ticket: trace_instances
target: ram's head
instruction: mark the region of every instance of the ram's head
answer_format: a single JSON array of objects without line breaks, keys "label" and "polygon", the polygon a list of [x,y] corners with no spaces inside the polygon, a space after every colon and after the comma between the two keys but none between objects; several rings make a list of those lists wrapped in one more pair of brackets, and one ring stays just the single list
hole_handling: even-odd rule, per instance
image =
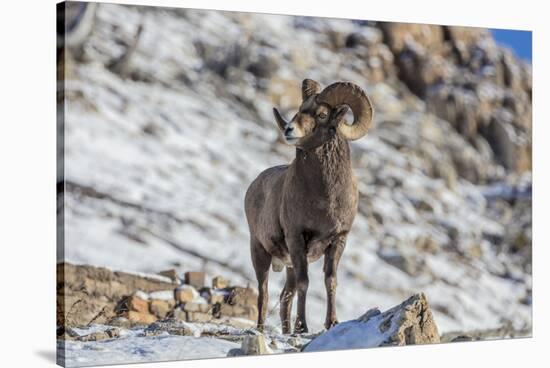
[{"label": "ram's head", "polygon": [[[338,82],[326,87],[322,92],[319,83],[306,78],[302,83],[302,103],[293,118],[288,122],[282,117],[276,108],[272,109],[279,128],[283,132],[286,142],[297,147],[308,150],[313,149],[321,145],[338,134],[345,140],[357,140],[366,134],[372,122],[373,110],[369,99],[363,90],[355,84],[347,82]],[[348,124],[344,118],[346,113],[350,107],[354,117],[352,124]]]}]

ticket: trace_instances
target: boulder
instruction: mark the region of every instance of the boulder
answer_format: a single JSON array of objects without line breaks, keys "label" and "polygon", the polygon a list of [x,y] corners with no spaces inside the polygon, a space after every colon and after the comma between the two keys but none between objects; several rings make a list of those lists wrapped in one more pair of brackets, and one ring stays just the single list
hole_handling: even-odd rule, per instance
[{"label": "boulder", "polygon": [[152,314],[148,313],[150,312],[145,313],[134,311],[129,311],[128,314],[128,320],[133,323],[136,324],[143,324],[147,325],[157,321],[157,317],[156,317]]},{"label": "boulder", "polygon": [[150,304],[150,312],[158,317],[158,318],[163,319],[171,312],[174,306],[174,304],[169,302],[165,300],[153,300]]},{"label": "boulder", "polygon": [[263,335],[250,335],[245,337],[243,341],[241,346],[241,350],[244,355],[255,355],[272,354],[273,352],[268,346]]},{"label": "boulder", "polygon": [[384,341],[383,345],[410,345],[436,343],[440,343],[440,336],[427,301],[425,294],[421,293],[411,297],[399,305],[382,314],[385,319],[382,323],[388,323],[387,320],[391,321],[390,328],[397,327],[392,332],[390,338]]},{"label": "boulder", "polygon": [[185,278],[185,284],[191,285],[197,289],[199,289],[205,286],[205,276],[204,272],[186,272],[184,276]]},{"label": "boulder", "polygon": [[215,289],[221,289],[225,288],[229,286],[227,279],[221,276],[217,276],[212,279],[212,287]]},{"label": "boulder", "polygon": [[175,297],[177,302],[184,303],[190,302],[198,298],[199,294],[196,289],[192,286],[188,285],[182,285],[175,290]]},{"label": "boulder", "polygon": [[143,313],[148,313],[149,311],[149,302],[138,295],[134,294],[128,300],[127,304],[128,310]]},{"label": "boulder", "polygon": [[344,322],[337,325],[314,339],[304,347],[303,351],[316,351],[375,347],[392,345],[404,345],[440,343],[440,336],[425,295],[421,293],[412,296],[400,304],[382,313],[376,308],[371,309],[358,319]]}]

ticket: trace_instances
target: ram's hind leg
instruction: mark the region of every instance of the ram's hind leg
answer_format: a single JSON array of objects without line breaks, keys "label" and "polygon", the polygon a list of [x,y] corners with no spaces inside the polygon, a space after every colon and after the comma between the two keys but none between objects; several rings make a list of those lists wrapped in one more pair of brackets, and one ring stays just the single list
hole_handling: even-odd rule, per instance
[{"label": "ram's hind leg", "polygon": [[258,315],[257,326],[258,330],[263,330],[264,325],[267,313],[268,301],[268,284],[269,270],[271,263],[271,256],[263,247],[259,241],[252,239],[251,242],[251,252],[253,265],[258,283],[258,301],[257,299]]},{"label": "ram's hind leg", "polygon": [[294,269],[286,266],[286,279],[284,287],[280,295],[280,315],[282,326],[282,330],[283,334],[289,334],[291,331],[291,312],[293,300],[294,296],[296,292],[296,279]]},{"label": "ram's hind leg", "polygon": [[292,234],[288,235],[284,234],[286,239],[296,279],[297,301],[297,315],[294,326],[294,333],[307,333],[308,329],[306,321],[306,299],[309,282],[308,273],[308,264],[306,250],[306,245],[302,234]]}]

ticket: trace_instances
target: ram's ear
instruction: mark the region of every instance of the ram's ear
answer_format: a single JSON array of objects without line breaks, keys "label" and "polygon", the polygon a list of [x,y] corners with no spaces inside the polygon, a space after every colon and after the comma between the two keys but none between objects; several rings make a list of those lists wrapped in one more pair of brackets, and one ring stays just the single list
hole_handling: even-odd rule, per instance
[{"label": "ram's ear", "polygon": [[302,83],[302,97],[303,101],[304,101],[311,96],[315,94],[318,94],[321,90],[320,84],[315,81],[310,79],[304,79]]},{"label": "ram's ear", "polygon": [[333,114],[333,119],[338,122],[345,122],[344,120],[345,116],[349,110],[349,107],[346,105],[340,105],[335,108]]}]

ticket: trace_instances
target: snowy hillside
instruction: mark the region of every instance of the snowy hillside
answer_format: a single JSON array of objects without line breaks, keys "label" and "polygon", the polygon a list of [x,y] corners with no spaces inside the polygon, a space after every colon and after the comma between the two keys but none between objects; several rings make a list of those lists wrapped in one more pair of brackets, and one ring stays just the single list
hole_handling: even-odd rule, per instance
[{"label": "snowy hillside", "polygon": [[[353,166],[359,180],[360,208],[339,268],[338,311],[340,321],[354,318],[373,306],[385,310],[417,291],[427,294],[440,332],[495,328],[510,322],[519,329],[531,326],[530,84],[530,69],[499,48],[481,31],[468,36],[457,51],[463,59],[443,58],[461,33],[446,32],[437,51],[423,43],[430,32],[403,38],[410,51],[399,49],[400,31],[386,25],[342,20],[99,4],[94,28],[80,58],[65,57],[65,257],[67,261],[141,272],[204,270],[209,277],[222,274],[236,284],[255,284],[243,205],[247,186],[263,169],[292,161],[294,149],[282,143],[270,110],[277,105],[289,118],[300,102],[300,82],[307,77],[326,84],[347,79],[365,88],[376,110],[374,127],[366,137],[352,144]],[[311,265],[308,299],[308,324],[313,331],[321,329],[325,311],[325,292],[321,261]],[[278,297],[284,281],[282,273],[270,273],[270,324],[279,326]],[[119,67],[112,63],[131,45],[141,23],[142,31],[129,62]],[[408,65],[423,78],[420,82],[402,76]]]}]

